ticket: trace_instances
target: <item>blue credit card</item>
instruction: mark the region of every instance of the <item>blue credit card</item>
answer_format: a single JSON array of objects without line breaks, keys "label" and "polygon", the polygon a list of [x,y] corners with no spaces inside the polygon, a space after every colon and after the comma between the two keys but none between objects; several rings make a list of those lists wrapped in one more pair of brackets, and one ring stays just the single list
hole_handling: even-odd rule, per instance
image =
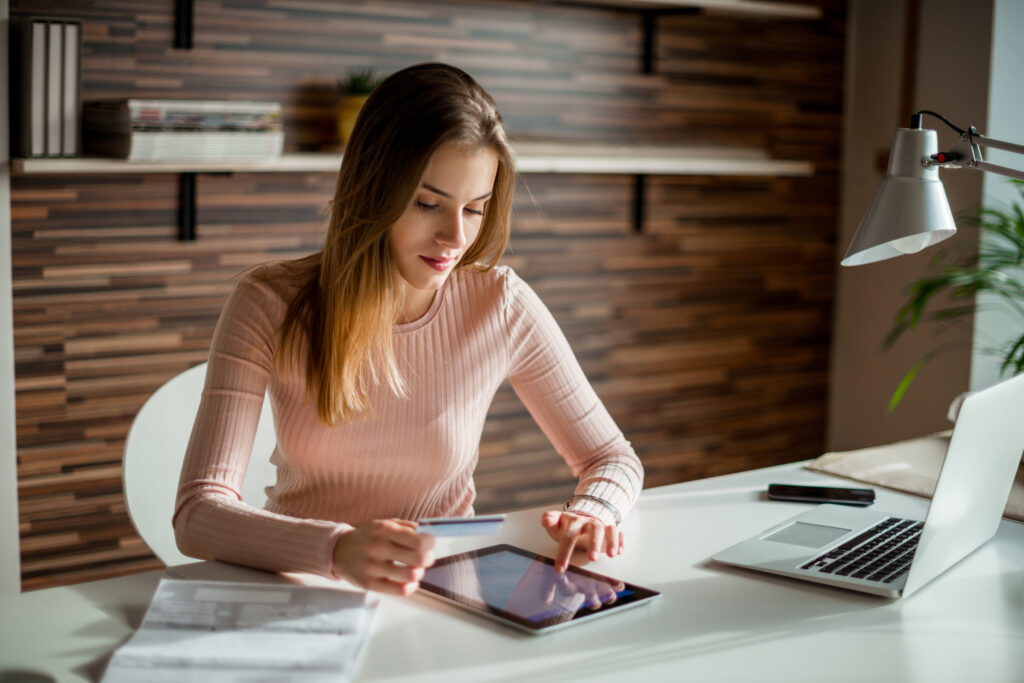
[{"label": "blue credit card", "polygon": [[473,517],[460,517],[428,518],[419,520],[418,532],[430,534],[441,537],[477,536],[492,535],[498,533],[505,518],[504,514],[498,515],[484,515]]}]

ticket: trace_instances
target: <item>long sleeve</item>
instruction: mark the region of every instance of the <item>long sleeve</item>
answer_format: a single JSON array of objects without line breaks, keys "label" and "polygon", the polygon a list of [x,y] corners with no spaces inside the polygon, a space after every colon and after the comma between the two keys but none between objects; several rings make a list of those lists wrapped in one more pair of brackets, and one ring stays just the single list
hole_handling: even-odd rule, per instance
[{"label": "long sleeve", "polygon": [[183,553],[199,558],[220,560],[277,571],[303,571],[331,577],[332,554],[338,535],[352,527],[324,520],[301,519],[256,508],[242,501],[240,489],[248,464],[266,388],[274,370],[277,323],[284,303],[262,284],[245,281],[238,286],[226,304],[213,336],[203,395],[183,465],[173,523],[178,544]]},{"label": "long sleeve", "polygon": [[[308,354],[301,338],[294,365],[280,372],[279,328],[297,283],[285,263],[243,280],[226,303],[213,337],[204,392],[183,466],[173,521],[179,548],[187,555],[279,571],[303,571],[332,577],[332,553],[340,535],[369,520],[473,515],[474,477],[484,423],[494,394],[506,377],[580,481],[577,493],[607,502],[616,512],[587,498],[576,499],[571,508],[610,522],[627,511],[640,492],[644,475],[638,459],[590,386],[553,318],[533,292],[509,268],[455,272],[438,292],[429,311],[419,320],[393,327],[394,351],[408,390],[408,398],[397,396],[382,384],[369,388],[373,412],[333,426],[322,423],[305,387]],[[240,486],[245,475],[265,393],[270,397],[277,443],[272,458],[278,478],[268,490],[265,510],[240,500]]]},{"label": "long sleeve", "polygon": [[[634,504],[642,489],[643,468],[633,449],[615,423],[585,376],[567,340],[547,308],[527,284],[509,271],[506,281],[506,311],[511,361],[510,381],[517,394],[560,455],[564,458],[579,481],[570,510],[591,515],[609,524],[619,521]],[[606,501],[607,506],[594,500]]]}]

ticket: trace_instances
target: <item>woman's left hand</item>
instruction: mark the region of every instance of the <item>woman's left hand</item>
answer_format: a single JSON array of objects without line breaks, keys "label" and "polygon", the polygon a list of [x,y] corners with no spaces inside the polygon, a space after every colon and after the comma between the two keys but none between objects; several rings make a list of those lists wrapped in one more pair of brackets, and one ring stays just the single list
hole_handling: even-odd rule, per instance
[{"label": "woman's left hand", "polygon": [[574,512],[556,511],[547,511],[542,514],[541,523],[550,536],[559,543],[558,551],[555,559],[555,569],[560,572],[564,572],[572,559],[575,564],[584,564],[589,561],[596,561],[603,551],[611,558],[620,555],[623,549],[623,535],[615,525],[606,525],[596,518]]}]

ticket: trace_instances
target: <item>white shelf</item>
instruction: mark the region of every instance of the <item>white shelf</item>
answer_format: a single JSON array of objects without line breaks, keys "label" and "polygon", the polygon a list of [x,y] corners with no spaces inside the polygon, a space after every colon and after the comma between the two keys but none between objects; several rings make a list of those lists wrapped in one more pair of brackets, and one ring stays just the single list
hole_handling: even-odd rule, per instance
[{"label": "white shelf", "polygon": [[[809,176],[815,171],[809,161],[772,159],[762,150],[738,148],[659,147],[649,146],[522,142],[516,144],[520,173],[626,174],[645,175],[706,175]],[[102,174],[244,172],[337,172],[341,161],[341,153],[298,153],[282,155],[272,160],[255,162],[134,162],[104,158],[47,158],[11,159],[12,175],[79,175]]]},{"label": "white shelf", "polygon": [[305,153],[301,154],[287,154],[265,161],[191,162],[187,161],[161,162],[139,162],[108,158],[81,157],[77,158],[16,158],[11,161],[12,175],[68,175],[101,174],[234,172],[297,172],[338,171],[342,155],[326,153]]},{"label": "white shelf", "polygon": [[814,173],[813,163],[807,161],[773,159],[762,150],[750,148],[696,147],[682,147],[639,145],[615,145],[521,142],[515,144],[519,160],[519,171],[525,173],[637,174],[662,175],[757,175],[808,176]]},{"label": "white shelf", "polygon": [[821,7],[795,3],[749,0],[564,0],[562,1],[577,4],[596,4],[624,8],[659,10],[690,8],[702,9],[707,11],[749,15],[767,18],[792,19],[820,19],[823,15]]}]

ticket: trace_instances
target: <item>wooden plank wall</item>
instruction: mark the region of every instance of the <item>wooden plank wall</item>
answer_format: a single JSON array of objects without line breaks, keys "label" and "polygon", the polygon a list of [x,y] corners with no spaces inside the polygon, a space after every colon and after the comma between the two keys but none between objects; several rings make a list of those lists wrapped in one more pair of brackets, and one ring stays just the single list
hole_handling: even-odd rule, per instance
[{"label": "wooden plank wall", "polygon": [[[433,58],[465,67],[493,92],[514,135],[564,139],[692,142],[764,147],[777,157],[811,160],[817,172],[810,178],[657,177],[648,179],[647,221],[640,235],[631,230],[633,177],[528,175],[520,183],[508,262],[533,284],[558,318],[603,399],[646,463],[649,486],[812,457],[823,449],[834,260],[844,32],[844,0],[817,0],[826,9],[823,21],[769,21],[686,13],[660,18],[656,35],[657,74],[640,75],[641,26],[638,12],[530,2],[337,2],[298,0],[197,0],[194,50],[172,49],[173,1],[11,0],[11,15],[79,16],[84,24],[83,92],[87,99],[125,96],[269,99],[285,104],[288,150],[337,148],[332,118],[333,82],[350,67],[374,67],[382,73]],[[131,529],[121,491],[121,452],[134,412],[164,380],[205,359],[206,345],[233,275],[253,263],[308,253],[320,242],[333,174],[247,174],[199,176],[198,241],[176,242],[176,176],[14,177],[12,195],[18,468],[24,590],[161,567]],[[571,490],[571,476],[510,391],[503,388],[495,401],[481,447],[478,481],[480,512],[560,502]]]}]

